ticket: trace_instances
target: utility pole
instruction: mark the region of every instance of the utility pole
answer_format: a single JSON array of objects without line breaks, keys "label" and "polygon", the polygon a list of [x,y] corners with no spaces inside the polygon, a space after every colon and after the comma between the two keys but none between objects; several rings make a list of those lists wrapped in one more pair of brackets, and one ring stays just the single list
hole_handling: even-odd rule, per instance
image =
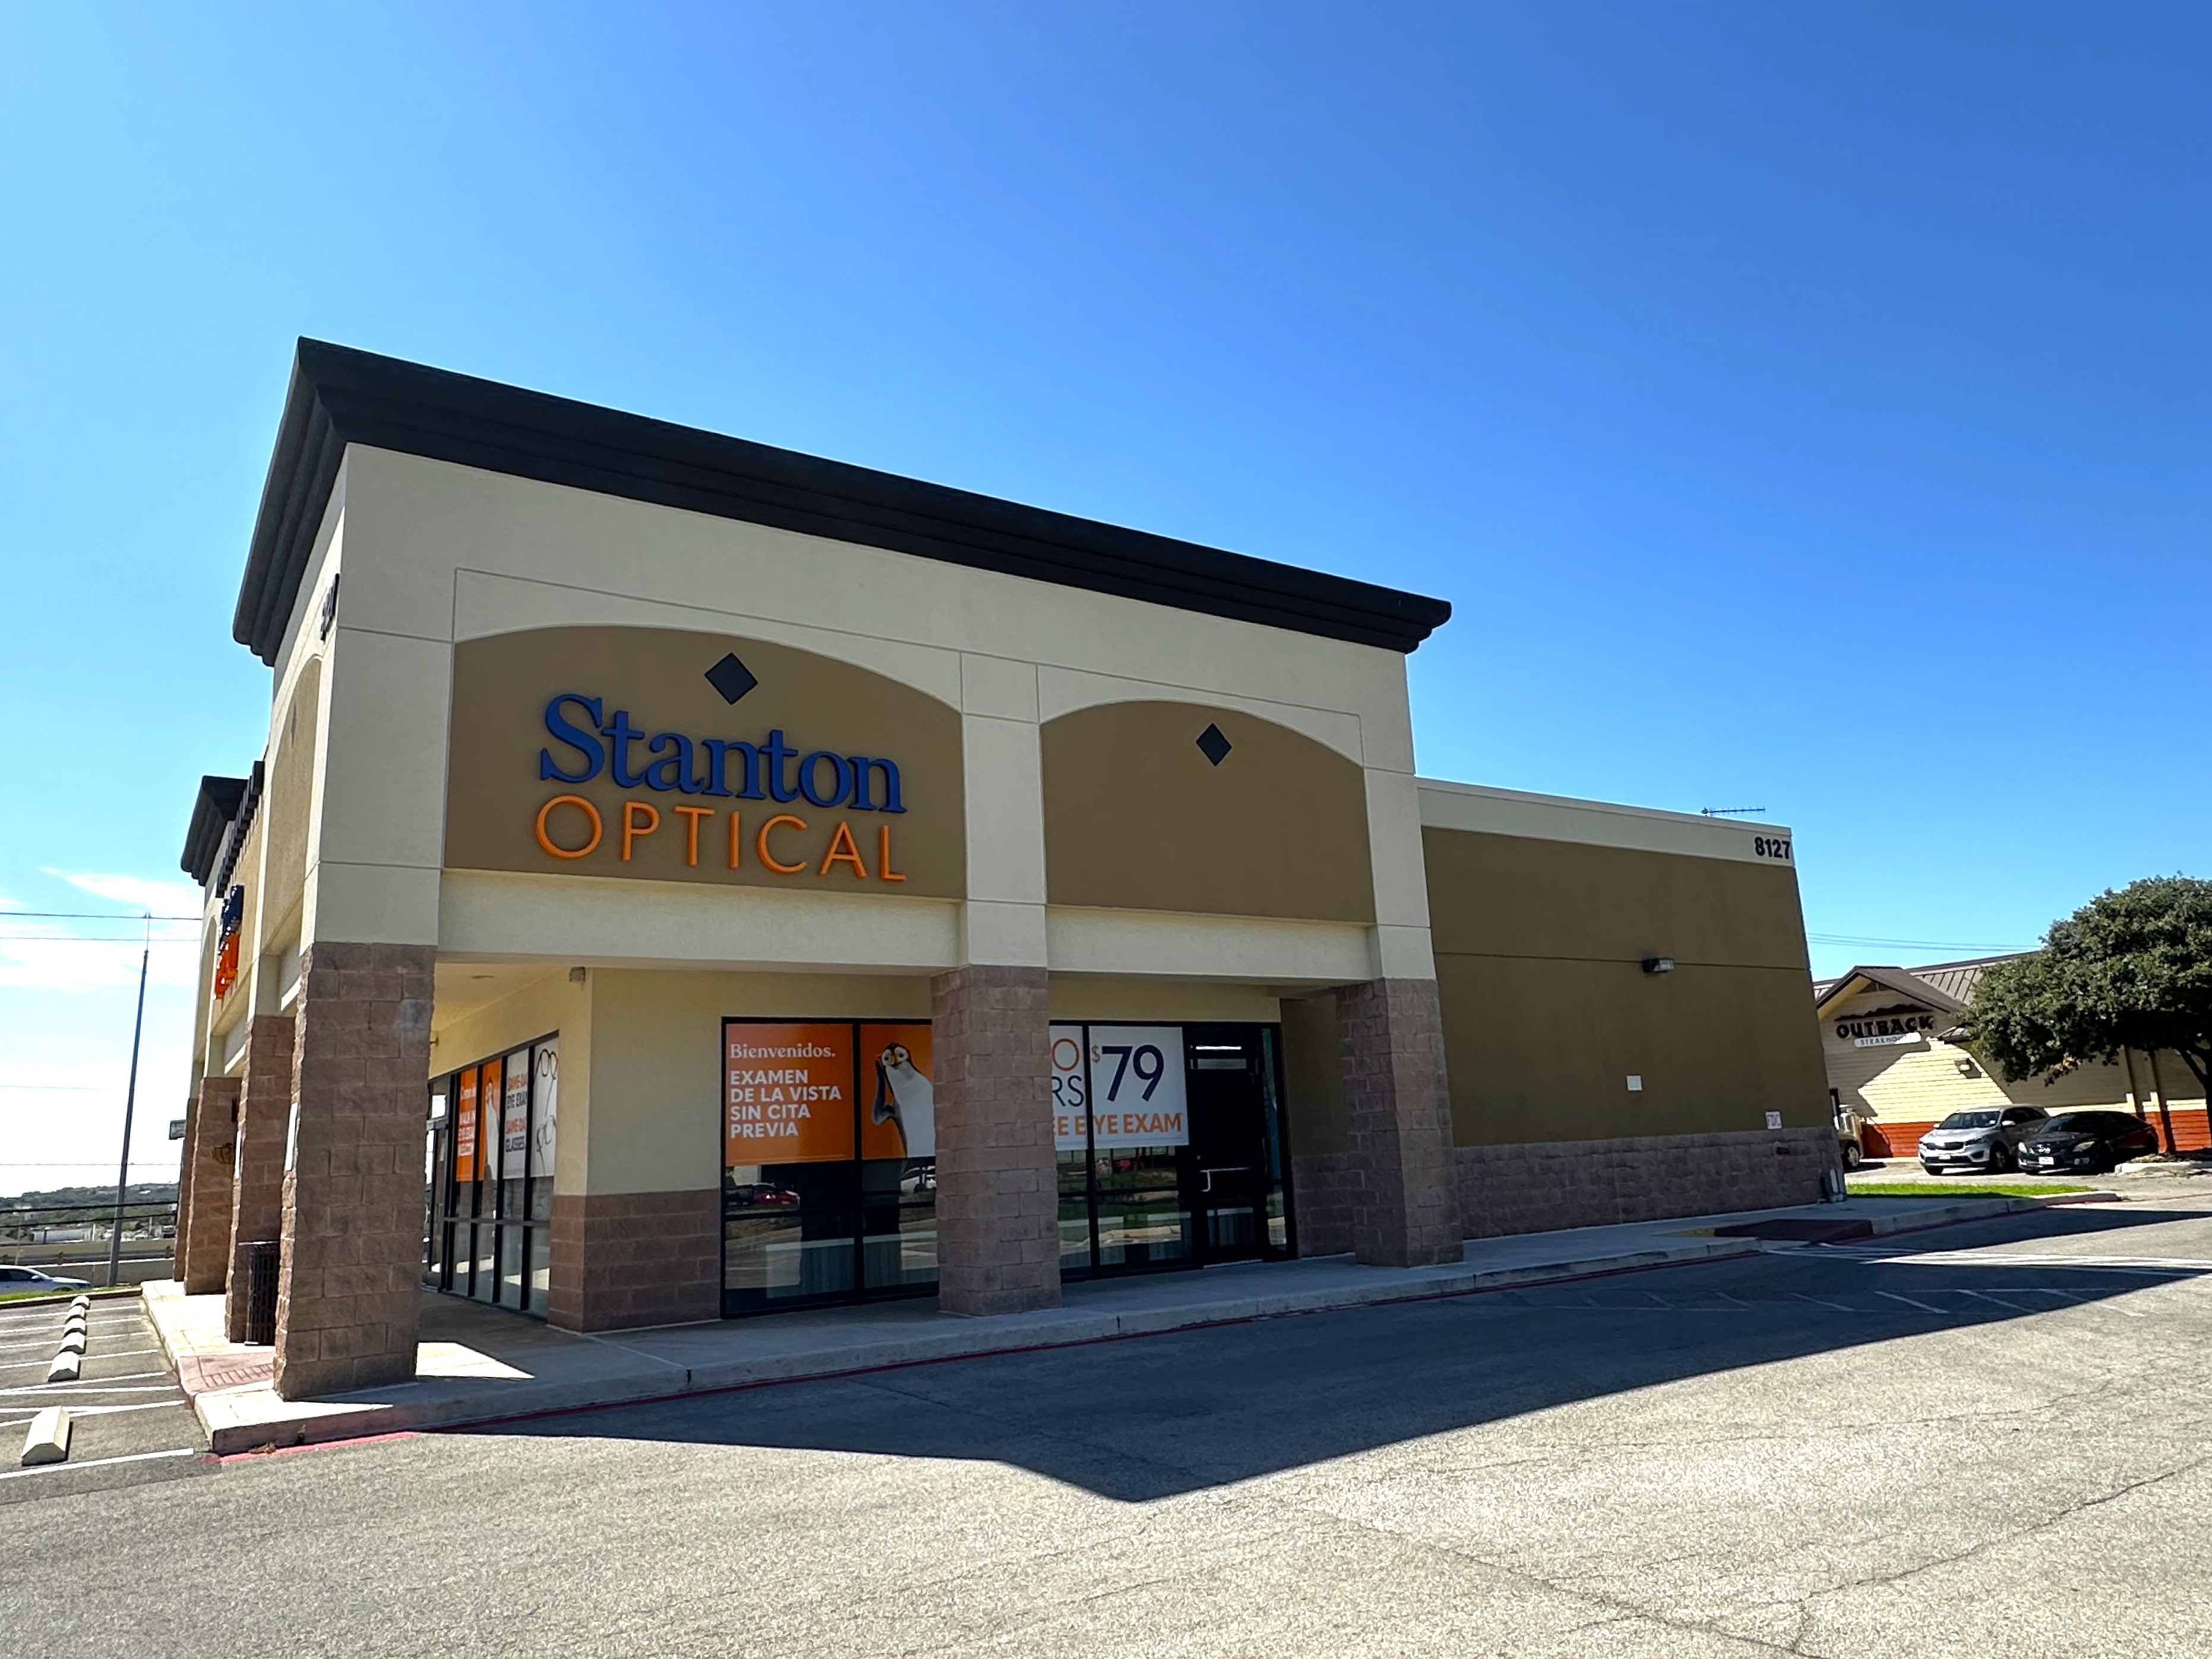
[{"label": "utility pole", "polygon": [[131,1137],[148,967],[150,957],[150,923],[149,920],[147,940],[142,951],[142,963],[136,1013],[114,1220],[109,1257],[107,1285],[112,1288],[117,1285],[119,1276],[122,1235],[126,1202]]}]

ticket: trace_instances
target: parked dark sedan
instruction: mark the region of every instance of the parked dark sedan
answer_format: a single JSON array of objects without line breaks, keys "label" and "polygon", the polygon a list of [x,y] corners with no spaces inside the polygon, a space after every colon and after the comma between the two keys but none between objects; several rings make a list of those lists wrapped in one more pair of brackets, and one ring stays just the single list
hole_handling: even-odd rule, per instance
[{"label": "parked dark sedan", "polygon": [[2106,1109],[2062,1113],[2041,1125],[2018,1149],[2018,1162],[2023,1170],[2106,1171],[2130,1158],[2160,1151],[2158,1132],[2130,1114]]}]

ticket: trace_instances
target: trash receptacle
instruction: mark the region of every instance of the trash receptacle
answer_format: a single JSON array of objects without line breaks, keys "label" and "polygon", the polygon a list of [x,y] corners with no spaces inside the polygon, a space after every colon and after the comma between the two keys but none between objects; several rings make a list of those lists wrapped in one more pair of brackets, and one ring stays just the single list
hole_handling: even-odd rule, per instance
[{"label": "trash receptacle", "polygon": [[246,1287],[244,1340],[247,1344],[271,1345],[275,1339],[277,1309],[280,1246],[276,1241],[251,1242],[246,1246]]}]

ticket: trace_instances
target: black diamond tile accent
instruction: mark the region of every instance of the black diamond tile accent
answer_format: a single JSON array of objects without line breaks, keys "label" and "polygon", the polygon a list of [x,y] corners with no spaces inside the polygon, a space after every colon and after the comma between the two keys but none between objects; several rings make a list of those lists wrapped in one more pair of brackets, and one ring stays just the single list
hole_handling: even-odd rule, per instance
[{"label": "black diamond tile accent", "polygon": [[758,684],[757,678],[733,653],[726,654],[706,672],[705,678],[727,703],[735,704]]},{"label": "black diamond tile accent", "polygon": [[1218,767],[1233,747],[1217,725],[1210,723],[1196,739],[1196,745],[1212,765]]}]

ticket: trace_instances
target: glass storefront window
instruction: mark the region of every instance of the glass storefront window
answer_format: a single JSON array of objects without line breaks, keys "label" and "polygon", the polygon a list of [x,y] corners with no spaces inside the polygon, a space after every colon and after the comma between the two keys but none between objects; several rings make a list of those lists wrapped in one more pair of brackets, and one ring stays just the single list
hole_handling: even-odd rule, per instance
[{"label": "glass storefront window", "polygon": [[1062,1273],[1066,1278],[1190,1267],[1213,1261],[1287,1257],[1294,1252],[1280,1097],[1279,1048],[1275,1027],[1254,1024],[1144,1025],[1066,1024],[1052,1027],[1054,1115],[1058,1158]]},{"label": "glass storefront window", "polygon": [[431,1084],[427,1159],[430,1188],[425,1282],[441,1291],[543,1316],[550,1286],[549,1255],[557,1119],[558,1039],[556,1034],[461,1068]]},{"label": "glass storefront window", "polygon": [[799,1305],[927,1291],[937,1284],[934,1115],[930,1028],[926,1022],[787,1022],[732,1019],[724,1022],[724,1312],[732,1315]]}]

